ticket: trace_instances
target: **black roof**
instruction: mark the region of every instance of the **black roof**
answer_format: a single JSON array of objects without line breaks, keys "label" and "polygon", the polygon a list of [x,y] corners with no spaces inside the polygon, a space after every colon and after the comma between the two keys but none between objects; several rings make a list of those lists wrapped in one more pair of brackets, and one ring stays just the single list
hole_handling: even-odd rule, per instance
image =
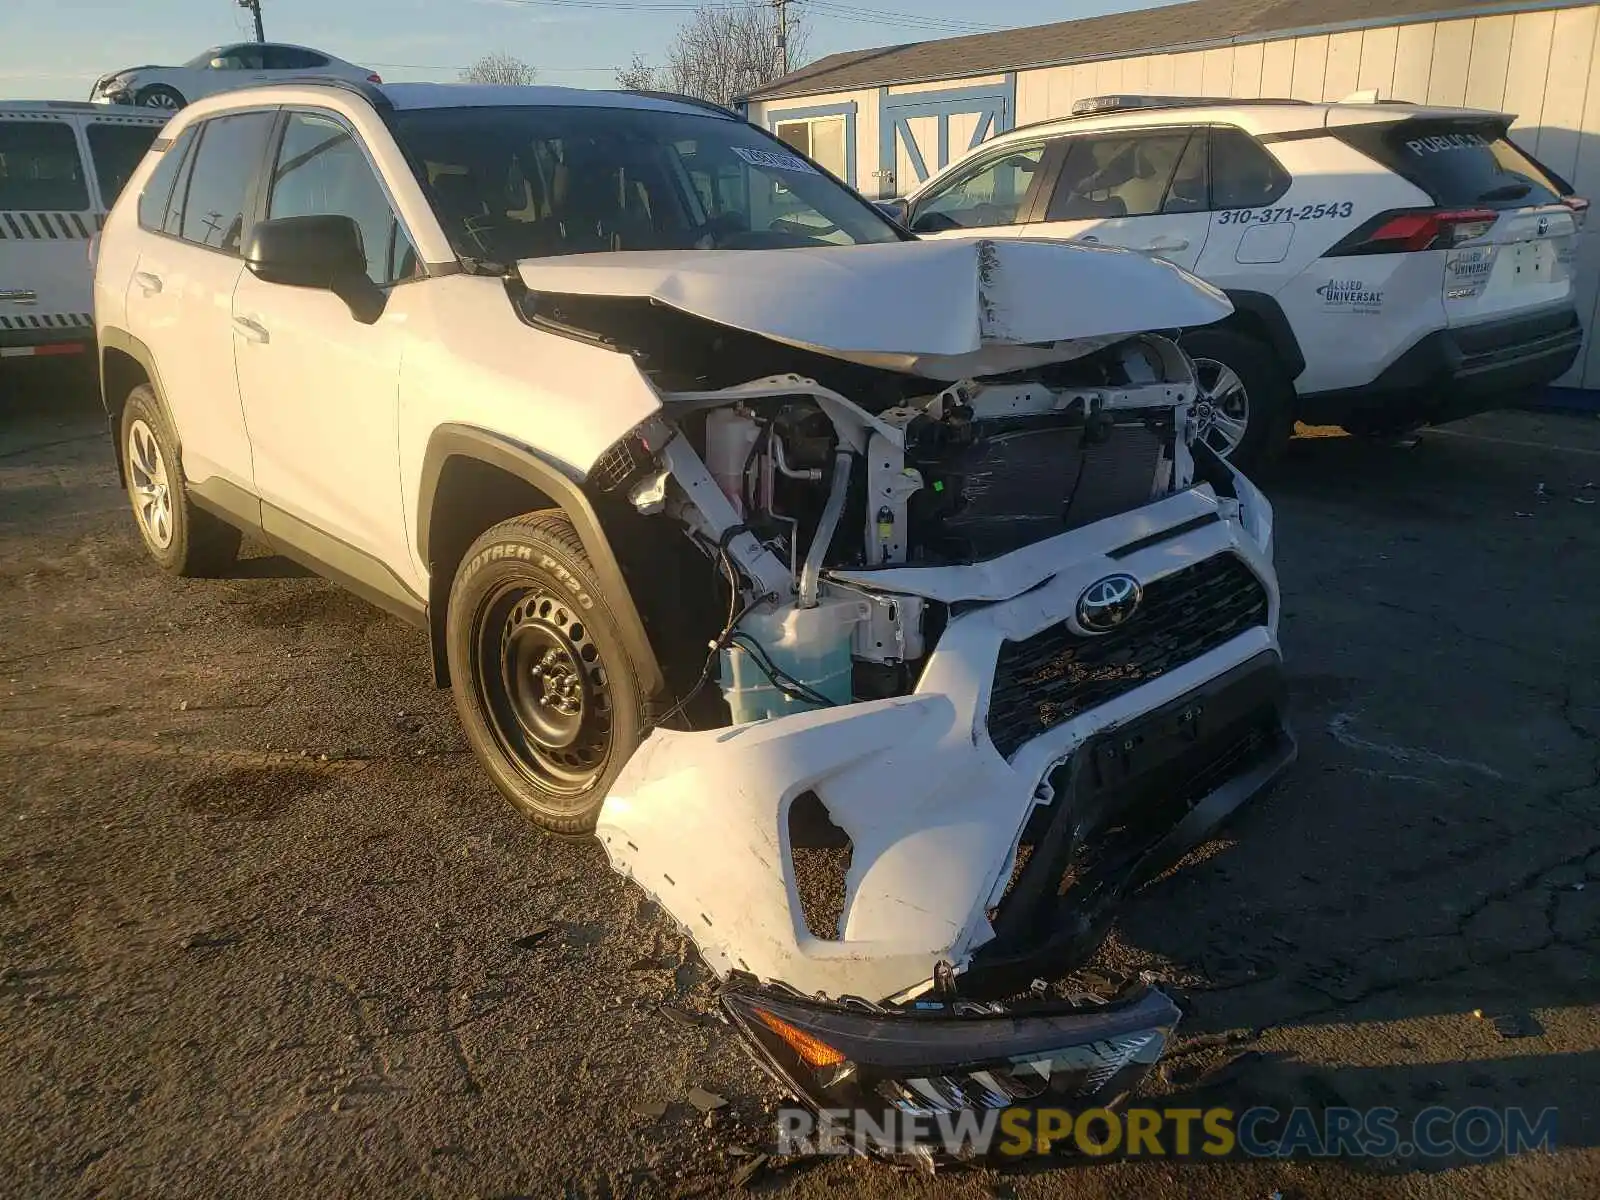
[{"label": "black roof", "polygon": [[1592,0],[1413,0],[1192,0],[1192,2],[992,33],[854,51],[827,56],[751,94],[752,101],[872,87],[889,84],[988,74],[1027,68],[1266,39],[1296,32],[1485,15],[1490,12],[1569,7]]}]

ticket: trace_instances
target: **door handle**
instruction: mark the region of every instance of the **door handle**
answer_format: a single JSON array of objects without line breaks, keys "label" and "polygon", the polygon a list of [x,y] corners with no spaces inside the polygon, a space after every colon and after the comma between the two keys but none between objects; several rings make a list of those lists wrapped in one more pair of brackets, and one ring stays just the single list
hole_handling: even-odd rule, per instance
[{"label": "door handle", "polygon": [[269,343],[270,339],[269,331],[262,325],[249,317],[235,316],[233,320],[235,334],[251,342],[259,344]]},{"label": "door handle", "polygon": [[161,293],[163,289],[163,281],[159,276],[146,272],[134,272],[134,280],[147,297]]},{"label": "door handle", "polygon": [[1141,249],[1146,252],[1158,252],[1181,251],[1188,248],[1189,244],[1188,239],[1175,237],[1155,238]]}]

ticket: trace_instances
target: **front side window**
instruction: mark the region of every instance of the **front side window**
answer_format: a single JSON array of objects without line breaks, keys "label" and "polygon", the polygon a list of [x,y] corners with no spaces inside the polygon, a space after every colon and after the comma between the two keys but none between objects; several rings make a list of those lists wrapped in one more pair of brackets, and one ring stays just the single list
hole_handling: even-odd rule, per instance
[{"label": "front side window", "polygon": [[90,206],[87,187],[74,131],[70,125],[57,121],[0,121],[0,210],[25,211],[87,211]]},{"label": "front side window", "polygon": [[210,69],[235,71],[250,70],[261,70],[264,66],[264,51],[259,45],[250,44],[232,46],[218,50],[205,65]]},{"label": "front side window", "polygon": [[197,136],[198,126],[189,126],[176,140],[163,151],[159,164],[148,180],[139,198],[138,219],[141,227],[148,230],[175,234],[181,221],[181,189],[175,191],[175,186]]},{"label": "front side window", "polygon": [[214,118],[204,124],[182,206],[180,236],[185,240],[236,255],[240,253],[253,203],[253,197],[273,120],[272,112],[252,112]]},{"label": "front side window", "polygon": [[370,279],[381,287],[417,274],[417,258],[394,213],[387,196],[366,157],[348,129],[333,118],[313,113],[296,112],[289,115],[277,160],[268,214],[270,218],[316,215],[341,215],[351,217],[359,227]]},{"label": "front side window", "polygon": [[1190,139],[1189,129],[1171,131],[1094,135],[1071,138],[1047,213],[1047,221],[1069,221],[1145,216],[1161,213],[1176,172]]},{"label": "front side window", "polygon": [[918,203],[910,225],[915,232],[934,232],[951,229],[1002,226],[1016,223],[1022,203],[1028,195],[1043,157],[1045,145],[1041,144],[1011,148],[978,164],[936,188]]},{"label": "front side window", "polygon": [[418,168],[418,176],[458,256],[499,262],[585,252],[714,248],[793,248],[897,241],[903,236],[871,205],[780,143],[743,122],[702,115],[629,107],[528,106],[493,108],[449,108],[401,112],[394,121],[397,136]]},{"label": "front side window", "polygon": [[152,125],[128,125],[91,122],[87,127],[87,138],[103,203],[109,209],[114,203],[160,132],[159,127]]}]

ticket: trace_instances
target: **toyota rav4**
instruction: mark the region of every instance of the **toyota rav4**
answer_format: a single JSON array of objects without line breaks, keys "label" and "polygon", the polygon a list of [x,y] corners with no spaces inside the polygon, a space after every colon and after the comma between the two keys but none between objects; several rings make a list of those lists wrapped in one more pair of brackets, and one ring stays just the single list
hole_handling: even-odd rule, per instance
[{"label": "toyota rav4", "polygon": [[[174,118],[108,220],[95,281],[106,403],[132,508],[149,554],[180,575],[226,569],[246,531],[423,628],[471,743],[499,791],[545,830],[598,833],[613,864],[654,895],[726,980],[725,1011],[761,1058],[818,1107],[992,1105],[1113,1095],[1153,1063],[1178,1014],[1158,991],[1017,1009],[1004,1002],[1094,949],[1117,898],[1171,864],[1287,766],[1270,505],[1197,437],[1196,384],[1190,360],[1159,329],[1193,328],[1228,316],[1225,297],[1175,266],[1130,253],[1041,243],[920,241],[774,138],[713,106],[633,92],[320,84],[265,88],[197,101]],[[826,839],[848,848],[830,921],[807,909],[797,882],[802,851]]]}]

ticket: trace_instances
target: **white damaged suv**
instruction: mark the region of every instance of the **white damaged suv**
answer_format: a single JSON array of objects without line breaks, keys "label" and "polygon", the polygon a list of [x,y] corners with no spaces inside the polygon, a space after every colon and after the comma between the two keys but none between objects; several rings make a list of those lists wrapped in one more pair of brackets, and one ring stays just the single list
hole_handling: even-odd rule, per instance
[{"label": "white damaged suv", "polygon": [[[293,84],[197,101],[173,120],[108,219],[95,281],[106,407],[132,507],[149,554],[180,575],[225,570],[246,531],[428,631],[437,681],[453,687],[466,733],[498,789],[546,830],[598,833],[611,859],[680,921],[727,984],[726,1012],[759,1056],[817,1106],[908,1105],[941,1094],[947,1107],[1092,1100],[1126,1087],[1156,1060],[1178,1010],[1148,987],[1096,1006],[1001,1004],[1092,951],[1119,896],[1172,863],[1288,766],[1270,506],[1257,489],[1201,442],[1192,363],[1159,329],[1198,327],[1230,313],[1222,294],[1172,265],[1125,252],[1042,243],[918,241],[783,144],[719,108],[656,95],[521,88]],[[798,814],[833,824],[851,843],[835,921],[813,929],[797,884]],[[816,1045],[855,1071],[812,1071]]]}]

